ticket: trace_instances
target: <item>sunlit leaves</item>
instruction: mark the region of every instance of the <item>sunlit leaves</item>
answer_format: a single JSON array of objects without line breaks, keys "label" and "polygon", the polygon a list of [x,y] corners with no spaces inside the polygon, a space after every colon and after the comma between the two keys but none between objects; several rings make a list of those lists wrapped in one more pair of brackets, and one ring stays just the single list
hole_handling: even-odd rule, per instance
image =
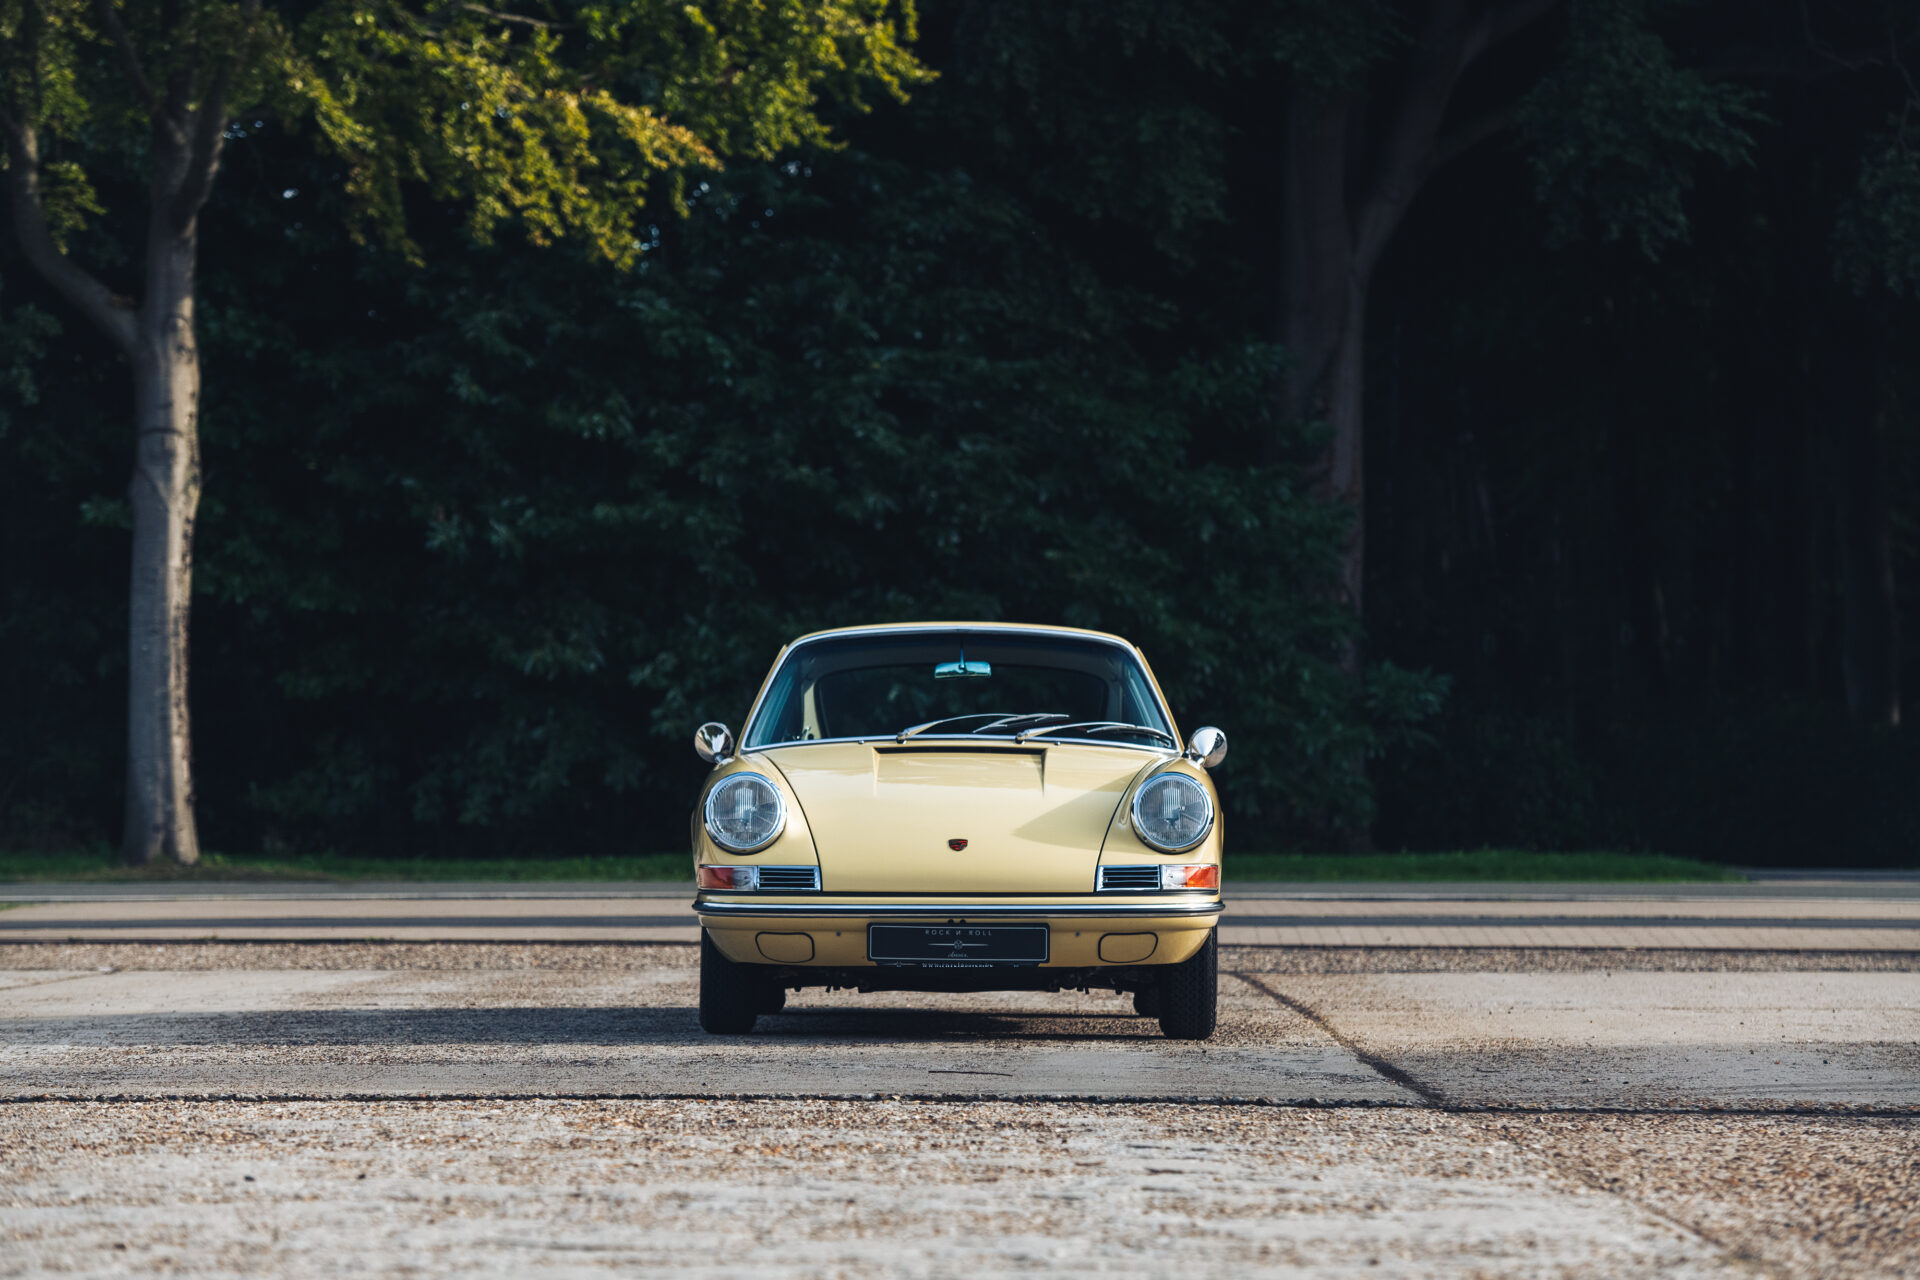
[{"label": "sunlit leaves", "polygon": [[547,6],[544,16],[511,14],[453,0],[414,5],[383,0],[332,0],[308,16],[282,71],[290,98],[310,112],[328,146],[345,159],[364,230],[416,252],[406,230],[405,191],[415,182],[439,199],[465,201],[469,231],[484,244],[508,221],[521,225],[535,245],[579,235],[605,258],[628,267],[642,251],[641,218],[660,185],[670,206],[684,213],[683,174],[719,168],[723,154],[769,155],[780,148],[827,138],[816,109],[825,95],[856,100],[868,82],[896,95],[927,77],[902,44],[912,11],[897,19],[885,0],[834,0],[830,3],[675,5],[643,0],[611,5]]},{"label": "sunlit leaves", "polygon": [[421,196],[462,205],[472,237],[485,244],[507,223],[519,224],[536,246],[578,236],[603,258],[630,267],[646,243],[641,219],[651,203],[684,212],[683,175],[717,169],[729,153],[764,158],[791,146],[829,142],[820,109],[829,100],[863,106],[871,92],[897,98],[931,77],[907,49],[915,19],[911,0],[712,0],[702,6],[658,0],[538,4],[521,13],[458,0],[323,0],[287,27],[273,10],[253,11],[231,0],[184,0],[178,7],[124,0],[113,11],[126,30],[131,59],[85,0],[0,0],[0,73],[13,114],[51,140],[85,141],[49,171],[50,220],[64,233],[98,212],[85,154],[138,142],[155,127],[185,135],[194,111],[221,84],[228,116],[275,115],[288,125],[309,120],[322,144],[341,159],[355,227],[364,235],[417,254],[407,203]]}]

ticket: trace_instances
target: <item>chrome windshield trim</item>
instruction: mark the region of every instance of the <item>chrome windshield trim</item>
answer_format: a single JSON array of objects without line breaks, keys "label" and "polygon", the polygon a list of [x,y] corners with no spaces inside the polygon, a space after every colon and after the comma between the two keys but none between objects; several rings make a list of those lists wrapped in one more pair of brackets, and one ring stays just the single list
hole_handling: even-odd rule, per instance
[{"label": "chrome windshield trim", "polygon": [[[796,651],[812,645],[832,641],[902,635],[991,634],[1006,636],[1024,635],[1042,638],[1070,638],[1119,649],[1140,665],[1175,744],[1171,751],[1177,756],[1181,750],[1175,718],[1139,646],[1121,637],[1073,628],[1035,627],[1001,623],[975,623],[971,624],[938,624],[884,625],[835,629],[802,637],[783,646],[747,714],[735,746],[738,755],[812,742],[867,742],[892,740],[895,734],[801,740],[794,742],[748,745],[746,741],[775,676]],[[1143,750],[1134,744],[1098,742],[1098,745],[1113,745]],[[1075,742],[1096,742],[1090,739],[1070,739]]]},{"label": "chrome windshield trim", "polygon": [[[911,749],[910,744],[940,742],[1002,743],[1010,746],[1032,748],[1015,735],[986,735],[961,732],[947,733],[928,732],[910,737],[905,744],[898,741],[895,733],[830,738],[800,739],[769,743],[740,749],[740,755],[758,754],[785,748],[832,744],[877,744],[890,748],[905,747]],[[1181,758],[1177,748],[1126,742],[1112,739],[1065,738],[1034,742],[1046,746],[1079,745],[1110,747],[1149,752],[1165,756],[1170,761]]]},{"label": "chrome windshield trim", "polygon": [[1024,905],[994,904],[834,904],[696,901],[692,905],[697,915],[720,917],[808,915],[826,917],[918,918],[950,919],[989,916],[1026,918],[1144,916],[1217,916],[1225,909],[1221,902],[1180,902],[1170,903],[1104,902],[1089,904],[1040,903]]},{"label": "chrome windshield trim", "polygon": [[968,623],[934,623],[888,624],[832,629],[796,639],[787,646],[788,651],[806,645],[832,640],[897,635],[954,634],[954,633],[1020,635],[1047,637],[1068,637],[1117,647],[1137,653],[1137,646],[1124,638],[1106,633],[1070,627],[1054,627],[981,621]]}]

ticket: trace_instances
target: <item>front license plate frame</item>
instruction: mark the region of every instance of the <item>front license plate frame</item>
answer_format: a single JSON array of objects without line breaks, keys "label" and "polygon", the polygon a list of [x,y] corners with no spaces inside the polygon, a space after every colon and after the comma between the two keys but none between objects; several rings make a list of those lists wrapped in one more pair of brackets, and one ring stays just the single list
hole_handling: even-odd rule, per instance
[{"label": "front license plate frame", "polygon": [[1044,924],[982,925],[939,923],[918,924],[874,923],[868,926],[868,959],[876,964],[974,968],[998,965],[1040,965],[1050,958],[1050,928]]}]

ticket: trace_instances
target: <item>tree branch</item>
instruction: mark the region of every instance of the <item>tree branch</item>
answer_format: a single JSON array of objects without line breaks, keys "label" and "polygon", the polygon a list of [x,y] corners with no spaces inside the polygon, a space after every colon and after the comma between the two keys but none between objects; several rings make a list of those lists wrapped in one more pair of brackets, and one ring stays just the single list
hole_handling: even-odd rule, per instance
[{"label": "tree branch", "polygon": [[1433,144],[1421,181],[1480,143],[1512,127],[1518,114],[1517,104],[1511,104],[1503,108],[1488,112],[1438,137]]},{"label": "tree branch", "polygon": [[1849,50],[1846,54],[1817,59],[1804,50],[1776,50],[1764,48],[1735,48],[1708,57],[1699,64],[1699,73],[1708,80],[1746,78],[1783,80],[1793,82],[1812,82],[1843,75],[1868,67],[1885,65],[1876,59],[1877,50]]},{"label": "tree branch", "polygon": [[110,291],[102,282],[72,261],[59,247],[48,228],[40,182],[38,139],[34,131],[7,112],[0,111],[0,130],[5,132],[9,163],[8,184],[16,240],[29,264],[64,298],[130,355],[136,350],[137,334],[131,301]]},{"label": "tree branch", "polygon": [[259,10],[259,0],[246,0],[242,7],[247,22],[237,44],[220,62],[193,118],[191,148],[179,187],[170,201],[168,213],[172,226],[181,231],[192,222],[210,194],[219,166],[228,120],[226,102],[234,70],[250,56]]},{"label": "tree branch", "polygon": [[547,30],[577,30],[577,24],[556,22],[515,14],[498,11],[471,3],[465,3],[458,6],[462,9],[498,21],[525,25]]},{"label": "tree branch", "polygon": [[1369,272],[1390,240],[1413,197],[1438,164],[1436,157],[1454,141],[1463,144],[1445,152],[1448,160],[1480,137],[1440,139],[1440,130],[1456,85],[1469,66],[1488,50],[1546,16],[1561,0],[1517,0],[1467,20],[1458,0],[1437,0],[1418,47],[1424,52],[1414,67],[1410,86],[1389,129],[1379,168],[1355,218],[1355,260],[1358,271]]},{"label": "tree branch", "polygon": [[[167,79],[164,98],[155,114],[157,125],[163,121],[172,133],[171,141],[179,145],[184,130],[198,61],[197,52],[189,43],[187,57],[179,60]],[[178,0],[163,0],[161,7],[163,39],[172,43],[177,49],[184,41],[183,7]]]},{"label": "tree branch", "polygon": [[1469,62],[1491,48],[1511,38],[1540,20],[1560,4],[1561,0],[1516,0],[1516,2],[1487,15],[1477,26],[1478,43],[1469,43],[1466,53]]},{"label": "tree branch", "polygon": [[129,33],[122,22],[112,0],[94,0],[94,11],[99,24],[118,52],[124,73],[150,114],[157,104],[157,97],[152,83],[145,71]]}]

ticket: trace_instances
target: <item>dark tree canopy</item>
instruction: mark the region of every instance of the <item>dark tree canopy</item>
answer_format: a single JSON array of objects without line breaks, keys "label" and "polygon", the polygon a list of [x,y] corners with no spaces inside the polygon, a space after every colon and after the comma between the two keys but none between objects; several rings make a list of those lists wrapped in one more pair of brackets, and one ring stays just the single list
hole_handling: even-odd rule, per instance
[{"label": "dark tree canopy", "polygon": [[[1322,844],[1367,821],[1384,846],[1642,847],[1746,862],[1910,859],[1920,826],[1901,672],[1911,669],[1920,442],[1909,406],[1920,259],[1920,118],[1908,79],[1920,16],[1903,4],[1716,3],[1408,4],[957,1],[923,5],[914,56],[939,74],[899,103],[874,79],[806,126],[729,132],[730,96],[661,107],[733,153],[719,166],[689,148],[649,196],[592,219],[564,211],[565,182],[458,189],[403,149],[362,147],[313,94],[237,118],[203,221],[204,472],[194,598],[202,824],[213,849],[632,852],[676,847],[699,768],[684,742],[700,719],[738,720],[776,647],[795,632],[860,620],[974,616],[1101,626],[1142,643],[1186,726],[1218,722],[1235,740],[1221,778],[1234,849]],[[112,836],[126,532],[119,374],[109,353],[4,246],[0,266],[0,843],[49,846]],[[1381,246],[1363,323],[1365,611],[1357,618],[1340,593],[1352,513],[1326,497],[1327,421],[1278,395],[1299,365],[1284,340],[1289,110],[1363,82],[1351,172],[1376,172],[1391,107],[1417,82],[1435,13],[1517,23],[1450,91],[1433,163]],[[357,25],[324,6],[285,26],[312,58],[339,42],[368,67],[354,109],[403,135],[417,67],[368,56],[371,44],[428,24],[525,49],[521,80],[617,85],[639,65],[580,66],[553,33],[454,5]],[[110,264],[126,171],[106,166],[61,232],[74,252]],[[514,155],[512,113],[480,112],[461,145]],[[542,98],[551,137],[592,102]],[[711,72],[727,55],[683,38],[673,47]]]}]

